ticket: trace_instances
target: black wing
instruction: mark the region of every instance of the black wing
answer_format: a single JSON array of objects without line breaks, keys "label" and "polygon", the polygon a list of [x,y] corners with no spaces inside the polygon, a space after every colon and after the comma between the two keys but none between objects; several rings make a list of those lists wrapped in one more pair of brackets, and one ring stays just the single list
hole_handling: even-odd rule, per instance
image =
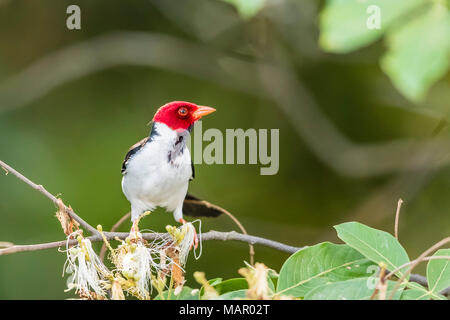
[{"label": "black wing", "polygon": [[151,141],[154,137],[159,135],[158,131],[156,129],[155,124],[153,121],[149,123],[151,126],[150,134],[148,137],[144,138],[129,148],[129,149],[122,164],[122,167],[121,172],[124,173],[126,169],[126,166],[131,157],[141,149],[147,142]]},{"label": "black wing", "polygon": [[148,142],[149,138],[150,137],[146,137],[135,144],[129,148],[129,149],[122,164],[121,172],[124,173],[126,169],[126,166],[131,157],[136,153]]},{"label": "black wing", "polygon": [[191,163],[192,175],[190,179],[191,182],[195,177],[195,168],[193,163],[191,159]]},{"label": "black wing", "polygon": [[187,194],[183,204],[183,214],[193,217],[217,217],[223,213],[223,209],[204,200],[200,200],[200,199],[190,194]]}]

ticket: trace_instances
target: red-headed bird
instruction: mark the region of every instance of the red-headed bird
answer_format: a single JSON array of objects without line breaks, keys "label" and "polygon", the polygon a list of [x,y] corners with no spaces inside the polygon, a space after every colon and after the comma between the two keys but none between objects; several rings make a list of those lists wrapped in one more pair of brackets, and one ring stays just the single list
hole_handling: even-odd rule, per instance
[{"label": "red-headed bird", "polygon": [[[137,230],[135,222],[142,213],[153,210],[157,207],[162,207],[173,213],[174,219],[182,224],[186,223],[183,217],[183,206],[185,199],[197,199],[191,196],[186,197],[189,183],[194,177],[194,169],[189,150],[186,145],[186,141],[195,122],[216,110],[213,108],[182,101],[175,101],[166,104],[157,110],[153,118],[149,136],[143,139],[131,147],[126,155],[122,165],[122,191],[131,204],[131,219],[133,223],[132,230]],[[212,216],[220,214],[215,212],[203,214],[190,204],[188,210],[192,211],[191,215],[202,216],[200,215]],[[195,247],[198,242],[197,236],[195,236]]]}]

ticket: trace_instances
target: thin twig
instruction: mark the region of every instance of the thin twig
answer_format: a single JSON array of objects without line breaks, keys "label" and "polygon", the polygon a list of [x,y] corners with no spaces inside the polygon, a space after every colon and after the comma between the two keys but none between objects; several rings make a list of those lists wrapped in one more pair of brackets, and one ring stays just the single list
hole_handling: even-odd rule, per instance
[{"label": "thin twig", "polygon": [[[223,212],[230,218],[231,218],[240,229],[241,231],[244,235],[248,235],[247,231],[246,230],[237,218],[234,217],[231,213],[224,209],[223,208]],[[249,244],[249,249],[250,263],[253,267],[254,263],[254,259],[255,253],[254,246],[251,244]]]},{"label": "thin twig", "polygon": [[[211,207],[223,213],[233,220],[233,221],[239,228],[244,235],[248,235],[246,230],[237,218],[224,208],[218,206],[204,200],[185,200],[185,202],[202,202],[207,204],[207,206]],[[130,217],[131,213],[129,211],[111,228],[110,232],[115,232],[120,226],[124,222]],[[254,266],[254,256],[255,254],[254,247],[250,242],[249,245],[250,264]],[[107,245],[103,244],[100,253],[100,257],[101,261],[104,261],[104,257],[106,253],[106,246]]]},{"label": "thin twig", "polygon": [[[215,240],[228,241],[237,241],[265,246],[284,252],[291,254],[308,247],[296,247],[284,244],[276,241],[254,236],[241,234],[233,231],[229,232],[210,231],[202,235],[202,240],[207,241]],[[65,240],[47,243],[27,245],[14,245],[8,248],[0,249],[0,256],[22,252],[35,251],[43,250],[65,246],[68,241]],[[130,234],[125,232],[105,232],[104,234],[107,239],[112,240],[116,238],[124,239]],[[143,233],[143,238],[147,240],[152,240],[170,236],[166,233]],[[425,277],[417,274],[411,274],[410,281],[418,283],[424,286],[429,286]],[[99,235],[95,235],[87,238],[92,242],[102,241],[102,237]],[[446,295],[450,294],[450,287],[441,292],[441,294]],[[75,240],[70,240],[68,244],[73,245],[78,242]]]},{"label": "thin twig", "polygon": [[400,199],[398,201],[396,213],[395,222],[395,237],[398,241],[398,231],[399,219],[402,203],[403,205],[403,201],[404,200]]},{"label": "thin twig", "polygon": [[[0,249],[0,256],[3,255],[11,254],[21,252],[36,251],[54,248],[58,247],[65,246],[67,242],[67,240],[61,240],[63,241],[58,241],[54,242],[38,244],[24,245],[14,245],[6,248]],[[76,238],[75,240],[71,240],[67,243],[70,245],[73,245],[77,243],[77,242]],[[92,236],[88,238],[92,241]]]},{"label": "thin twig", "polygon": [[[0,160],[0,166],[7,171],[10,172],[19,179],[41,193],[48,198],[57,206],[59,205],[58,198],[57,198],[49,192],[41,185],[36,184],[8,165]],[[87,229],[91,234],[98,234],[97,230],[85,221],[80,217],[70,208],[64,205],[63,205],[66,212],[75,220],[80,223],[80,225]]]},{"label": "thin twig", "polygon": [[[131,213],[132,212],[129,212],[126,214],[115,223],[111,229],[111,232],[115,232],[120,226],[123,222],[124,222],[130,217]],[[104,242],[101,248],[100,254],[99,256],[101,261],[102,261],[103,263],[107,248],[105,243]]]},{"label": "thin twig", "polygon": [[450,260],[450,256],[430,256],[426,257],[423,257],[421,260],[417,259],[404,264],[398,267],[392,271],[387,274],[384,278],[386,280],[390,278],[392,276],[397,272],[404,268],[413,264],[417,262],[418,263],[425,261],[434,260],[445,259]]},{"label": "thin twig", "polygon": [[430,254],[432,252],[436,250],[445,244],[450,242],[450,237],[447,237],[438,242],[428,249],[423,252],[418,258],[414,260],[409,269],[404,273],[402,275],[396,283],[389,297],[389,300],[392,299],[396,291],[406,278],[412,271],[422,260],[424,258]]},{"label": "thin twig", "polygon": [[[202,240],[207,241],[211,240],[234,241],[239,241],[251,244],[251,245],[258,244],[291,254],[308,247],[296,247],[288,245],[275,241],[259,237],[238,233],[234,231],[228,232],[212,231],[202,234]],[[73,245],[77,243],[76,238],[68,242],[65,240],[41,244],[21,245],[13,245],[6,248],[0,249],[0,256],[13,253],[42,250],[59,247],[66,245]],[[7,172],[11,172],[15,176],[30,186],[43,194],[48,198],[57,206],[59,200],[46,190],[42,185],[38,185],[33,182],[2,161],[0,159],[0,166]],[[101,234],[94,228],[73,212],[73,210],[65,206],[66,210],[71,217],[92,233],[92,236],[86,238],[93,242],[103,241]],[[130,235],[126,232],[104,232],[104,236],[109,240],[116,239],[124,239]],[[450,237],[442,240],[427,250],[416,260],[420,262],[430,252],[450,241]],[[161,239],[170,236],[166,233],[143,233],[142,237],[147,240]],[[421,284],[427,286],[426,279],[422,276],[412,274],[410,280]],[[418,262],[413,264],[410,268],[397,283],[401,283],[406,275],[417,265]],[[127,214],[114,226],[118,226],[127,218]],[[444,295],[450,293],[450,287],[443,291]],[[397,288],[394,286],[393,294]]]},{"label": "thin twig", "polygon": [[[296,247],[288,245],[275,241],[255,236],[241,234],[234,231],[227,232],[211,231],[202,234],[202,241],[218,240],[227,241],[238,241],[253,244],[257,244],[272,248],[287,253],[294,253],[306,247]],[[47,243],[27,245],[14,245],[0,250],[0,255],[4,255],[21,252],[43,250],[63,246],[67,243],[65,240]],[[104,232],[105,237],[109,240],[115,239],[117,238],[122,240],[129,236],[129,232]],[[143,233],[142,236],[145,240],[152,240],[164,238],[170,236],[166,233]],[[91,242],[103,241],[103,240],[100,234],[87,237]],[[75,244],[77,242],[75,241],[69,241],[69,245]]]},{"label": "thin twig", "polygon": [[[225,209],[217,205],[216,205],[204,200],[196,200],[186,199],[185,202],[190,203],[202,203],[208,207],[210,207],[216,210],[221,212],[229,217],[238,227],[244,235],[248,235],[247,231],[237,218],[235,216]],[[254,246],[251,244],[249,244],[249,248],[250,264],[254,266],[254,254],[255,256]]]}]

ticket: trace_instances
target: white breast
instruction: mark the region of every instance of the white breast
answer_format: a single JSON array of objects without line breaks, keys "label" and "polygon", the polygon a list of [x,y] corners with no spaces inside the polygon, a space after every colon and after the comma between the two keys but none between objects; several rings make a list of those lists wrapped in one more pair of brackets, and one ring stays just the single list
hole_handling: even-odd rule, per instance
[{"label": "white breast", "polygon": [[[182,216],[182,205],[187,192],[189,181],[192,175],[191,159],[189,150],[186,146],[185,141],[189,134],[187,131],[180,134],[163,124],[159,123],[156,128],[158,135],[152,136],[152,141],[147,142],[128,162],[122,181],[122,189],[125,195],[131,204],[132,221],[133,221],[142,213],[147,210],[152,210],[157,207],[163,207],[174,213],[174,218],[178,221]],[[182,141],[174,145],[182,136]]]}]

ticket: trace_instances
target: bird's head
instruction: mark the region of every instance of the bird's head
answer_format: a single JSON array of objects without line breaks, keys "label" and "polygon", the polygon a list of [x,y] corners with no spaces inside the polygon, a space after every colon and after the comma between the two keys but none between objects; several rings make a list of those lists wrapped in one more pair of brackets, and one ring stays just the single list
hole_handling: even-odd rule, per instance
[{"label": "bird's head", "polygon": [[195,104],[187,102],[181,101],[175,101],[166,104],[159,108],[155,115],[153,119],[154,122],[164,123],[170,128],[177,131],[183,131],[189,129],[196,121],[200,119],[204,116],[209,114],[215,111],[215,109],[210,107],[204,106],[199,106]]}]

